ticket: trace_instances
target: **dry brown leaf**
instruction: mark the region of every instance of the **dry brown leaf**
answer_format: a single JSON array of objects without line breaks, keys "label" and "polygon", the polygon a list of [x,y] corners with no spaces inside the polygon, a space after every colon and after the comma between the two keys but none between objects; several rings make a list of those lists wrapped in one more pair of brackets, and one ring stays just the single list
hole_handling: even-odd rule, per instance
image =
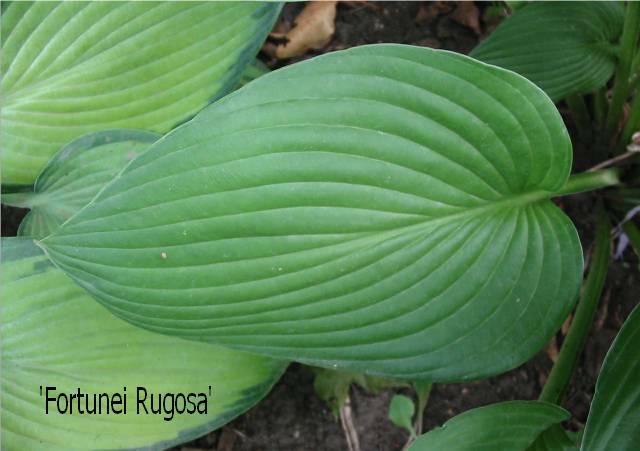
[{"label": "dry brown leaf", "polygon": [[479,19],[479,11],[473,1],[461,1],[454,12],[450,16],[452,20],[462,25],[471,28],[477,35],[481,34],[481,31]]},{"label": "dry brown leaf", "polygon": [[556,336],[555,338],[555,336],[551,338],[545,349],[545,351],[548,356],[553,363],[557,361],[559,353]]},{"label": "dry brown leaf", "polygon": [[331,39],[335,30],[335,25],[336,7],[337,1],[314,1],[308,3],[297,17],[293,28],[284,35],[288,42],[277,46],[275,56],[280,59],[289,58],[302,55],[311,49],[320,49],[327,45]]}]

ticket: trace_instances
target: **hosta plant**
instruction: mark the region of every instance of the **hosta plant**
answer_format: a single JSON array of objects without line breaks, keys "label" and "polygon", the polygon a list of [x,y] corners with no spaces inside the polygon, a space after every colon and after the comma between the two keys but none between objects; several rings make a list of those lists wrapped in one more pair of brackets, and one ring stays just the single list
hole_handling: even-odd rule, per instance
[{"label": "hosta plant", "polygon": [[[262,398],[278,378],[286,365],[281,362],[258,356],[235,352],[228,349],[152,333],[135,327],[113,316],[50,262],[30,238],[2,238],[2,325],[0,332],[2,343],[2,372],[0,377],[2,393],[2,448],[9,450],[40,449],[61,449],[165,448],[199,436],[226,423]],[[192,406],[163,400],[161,413],[138,416],[135,402],[128,401],[128,414],[109,412],[104,401],[89,401],[94,410],[101,406],[102,414],[80,415],[72,401],[58,401],[59,394],[90,393],[116,393],[137,399],[136,387],[142,387],[155,396],[176,393],[211,393],[206,413],[196,414],[184,412]],[[64,415],[55,413],[56,405],[64,406],[69,403]],[[43,394],[56,400],[45,403],[50,412],[46,414]],[[145,406],[151,411],[152,405],[150,399]],[[194,404],[201,398],[192,396]]]},{"label": "hosta plant", "polygon": [[[637,50],[640,31],[640,3],[631,1],[625,6],[617,2],[532,2],[519,8],[498,26],[494,32],[470,53],[474,58],[518,72],[538,85],[555,101],[565,100],[570,109],[584,145],[591,147],[598,157],[606,156],[610,148],[617,154],[623,153],[634,132],[640,129],[640,101],[636,95],[623,128],[619,122],[625,118],[624,104],[634,93],[640,81],[640,58]],[[613,76],[614,81],[609,91],[607,83]]]},{"label": "hosta plant", "polygon": [[180,2],[11,2],[3,11],[1,20],[2,48],[0,63],[3,75],[0,87],[2,98],[2,123],[0,127],[3,184],[31,184],[48,159],[63,145],[88,132],[125,127],[165,133],[191,117],[211,101],[223,96],[234,88],[244,68],[253,58],[274,22],[279,10],[278,3]]},{"label": "hosta plant", "polygon": [[535,85],[514,73],[453,53],[399,45],[377,45],[333,53],[268,74],[212,105],[132,161],[86,208],[38,243],[57,264],[115,314],[139,326],[162,333],[211,342],[326,367],[348,369],[401,378],[446,381],[472,379],[514,368],[543,346],[572,308],[582,272],[582,252],[573,224],[549,199],[567,192],[616,182],[611,172],[594,173],[568,180],[571,164],[571,143],[556,108]]},{"label": "hosta plant", "polygon": [[[534,56],[502,51],[503,40],[521,42],[515,31],[535,23],[557,24],[547,4],[523,6],[474,52],[477,59],[451,52],[403,45],[371,45],[328,54],[262,75],[260,68],[245,74],[255,79],[229,95],[272,22],[279,6],[251,4],[134,4],[140,14],[133,20],[112,4],[15,4],[4,10],[3,85],[8,107],[0,132],[9,137],[2,166],[9,183],[36,183],[8,195],[3,201],[32,209],[19,231],[25,237],[3,241],[2,353],[3,446],[24,449],[45,438],[50,446],[87,448],[164,447],[220,426],[263,396],[290,360],[318,366],[316,386],[338,411],[352,380],[363,386],[414,386],[419,397],[417,410],[406,396],[393,398],[390,415],[394,422],[419,436],[421,417],[432,383],[474,380],[507,371],[528,360],[548,342],[580,300],[558,360],[538,401],[513,401],[469,411],[417,439],[413,449],[490,450],[575,449],[579,440],[560,425],[570,415],[559,406],[602,292],[610,255],[611,211],[599,201],[596,240],[582,291],[583,249],[573,223],[552,199],[620,184],[633,171],[605,168],[572,175],[572,143],[554,101],[601,88],[626,59],[610,50],[618,39],[624,49],[637,24],[616,4],[560,5],[568,23],[599,23],[574,35],[560,28],[548,36],[562,43],[580,68],[585,58],[595,64],[572,82],[542,81],[509,63]],[[46,375],[61,386],[116,390],[110,384],[146,384],[158,391],[182,384],[185,390],[213,386],[212,412],[167,424],[152,417],[118,417],[105,434],[97,435],[91,418],[46,416],[38,408],[37,384]],[[583,449],[633,449],[638,421],[638,374],[634,360],[625,356],[635,345],[638,327],[635,312],[621,331],[605,363],[582,442]],[[150,72],[163,54],[173,71],[148,81],[130,77]],[[163,27],[181,20],[196,27],[165,40]],[[128,45],[146,37],[144,66]],[[163,80],[175,87],[151,96],[147,90]],[[110,34],[106,29],[112,20],[122,24]],[[552,41],[539,49],[555,54]],[[75,66],[83,54],[91,64]],[[118,91],[116,81],[132,88]],[[218,23],[218,34],[205,32]]]},{"label": "hosta plant", "polygon": [[540,401],[515,401],[481,407],[461,414],[448,421],[443,427],[429,432],[418,438],[409,451],[435,451],[444,449],[454,451],[508,450],[513,451],[551,451],[634,450],[640,442],[640,384],[640,364],[637,358],[637,350],[640,345],[640,307],[636,307],[621,329],[605,359],[580,445],[577,437],[564,431],[558,424],[569,417],[569,413],[555,405]]}]

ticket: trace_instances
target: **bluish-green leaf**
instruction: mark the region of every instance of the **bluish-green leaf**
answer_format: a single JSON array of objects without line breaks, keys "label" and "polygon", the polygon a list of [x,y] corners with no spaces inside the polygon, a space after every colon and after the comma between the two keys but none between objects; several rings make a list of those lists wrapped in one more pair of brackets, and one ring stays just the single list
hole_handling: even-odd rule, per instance
[{"label": "bluish-green leaf", "polygon": [[636,307],[624,324],[607,354],[596,385],[596,390],[590,409],[581,449],[585,451],[632,451],[637,450],[640,443],[640,361],[639,357],[640,343],[640,307]]},{"label": "bluish-green leaf", "polygon": [[2,195],[2,201],[6,204],[31,209],[20,225],[18,235],[44,238],[84,206],[135,157],[147,149],[151,144],[159,139],[160,135],[150,132],[134,130],[117,129],[87,134],[63,147],[47,164],[37,179],[33,191]]},{"label": "bluish-green leaf", "polygon": [[540,89],[519,75],[451,52],[399,45],[373,45],[330,54],[267,74],[208,108],[137,158],[87,207],[41,244],[58,264],[116,314],[137,325],[164,333],[219,343],[315,365],[409,379],[458,380],[478,378],[515,367],[539,350],[564,320],[574,302],[582,273],[582,253],[572,222],[548,199],[566,183],[571,164],[571,143],[556,108]]},{"label": "bluish-green leaf", "polygon": [[564,409],[552,404],[535,401],[511,401],[486,406],[470,410],[454,417],[448,421],[441,427],[428,432],[419,437],[409,449],[410,451],[526,451],[541,433],[551,426],[567,419],[570,415]]},{"label": "bluish-green leaf", "polygon": [[0,140],[2,144],[2,179],[5,184],[31,184],[51,156],[63,145],[88,132],[117,128],[135,128],[164,133],[202,109],[207,103],[222,96],[234,88],[245,66],[252,60],[270,29],[281,7],[277,3],[239,2],[12,2],[1,17],[2,47],[1,68],[2,122],[0,126]]},{"label": "bluish-green leaf", "polygon": [[[1,367],[1,448],[9,450],[45,449],[49,450],[139,448],[162,449],[199,436],[224,424],[260,400],[279,377],[285,365],[277,361],[224,348],[156,334],[137,328],[115,317],[49,262],[32,240],[24,238],[2,238],[2,273],[0,331],[2,346]],[[58,414],[53,403],[49,403],[50,413],[45,415],[45,398],[39,394],[39,386],[56,386],[56,393],[74,393],[80,388],[83,393],[124,393],[123,387],[127,388],[127,414],[78,415]],[[136,391],[138,386],[146,388],[149,393],[208,393],[208,386],[213,387],[206,414],[175,414],[170,422],[163,419],[169,415],[136,414]]]},{"label": "bluish-green leaf", "polygon": [[604,86],[611,77],[615,68],[616,58],[614,48],[622,32],[623,10],[618,2],[530,2],[502,22],[494,32],[470,53],[474,58],[518,72],[538,85],[556,102],[573,94],[584,94]]}]

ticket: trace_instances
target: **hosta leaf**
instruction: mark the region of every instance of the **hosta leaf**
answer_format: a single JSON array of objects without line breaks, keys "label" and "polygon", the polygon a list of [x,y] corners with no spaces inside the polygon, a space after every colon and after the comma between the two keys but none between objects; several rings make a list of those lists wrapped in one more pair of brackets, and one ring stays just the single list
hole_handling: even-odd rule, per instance
[{"label": "hosta leaf", "polygon": [[91,204],[41,243],[55,261],[113,311],[137,325],[165,333],[215,342],[316,365],[411,379],[456,380],[480,377],[515,367],[542,347],[568,314],[580,283],[582,260],[580,245],[573,224],[546,198],[566,183],[571,161],[571,144],[556,108],[537,87],[516,74],[453,53],[400,45],[373,45],[330,54],[267,74],[213,105],[157,143],[130,164]]},{"label": "hosta leaf", "polygon": [[526,451],[541,433],[551,426],[567,419],[570,415],[564,409],[552,404],[535,401],[510,401],[473,409],[458,415],[448,421],[441,427],[433,430],[419,437],[410,448],[411,451]]},{"label": "hosta leaf", "polygon": [[63,148],[51,159],[37,179],[33,191],[3,195],[2,199],[3,203],[31,209],[20,225],[18,234],[35,237],[47,236],[66,220],[91,201],[96,194],[126,166],[131,160],[144,151],[161,136],[151,132],[121,129],[88,134],[72,142]]},{"label": "hosta leaf", "polygon": [[[2,391],[1,434],[2,449],[85,449],[146,448],[161,449],[203,434],[220,426],[245,410],[262,398],[282,372],[283,364],[270,359],[215,346],[156,334],[136,328],[115,317],[51,264],[31,240],[23,238],[3,238],[2,245],[1,327],[2,353],[1,387]],[[44,397],[38,394],[41,386],[56,386],[56,393],[75,393],[79,387],[83,393],[124,393],[123,387],[127,388],[127,414],[78,415],[58,414],[52,402],[47,416]],[[207,414],[175,414],[170,422],[163,419],[169,415],[136,414],[136,391],[138,386],[146,388],[149,393],[207,392],[209,384],[212,388]]]},{"label": "hosta leaf", "polygon": [[575,435],[575,433],[570,433],[563,429],[562,425],[558,424],[554,424],[545,431],[541,433],[529,448],[527,448],[527,451],[578,451],[578,449],[575,438],[571,434]]},{"label": "hosta leaf", "polygon": [[606,357],[596,385],[596,391],[590,409],[581,449],[585,451],[613,450],[618,451],[630,451],[637,450],[640,440],[640,361],[637,356],[640,348],[640,307],[636,307],[623,325]]},{"label": "hosta leaf", "polygon": [[246,64],[250,62],[270,29],[280,8],[277,3],[181,2],[13,2],[2,15],[2,50],[1,67],[2,123],[0,127],[0,140],[2,144],[2,179],[5,184],[31,183],[52,155],[63,145],[88,132],[124,127],[143,129],[163,133],[193,115],[213,99],[219,98],[234,88]]},{"label": "hosta leaf", "polygon": [[254,62],[248,65],[245,70],[242,74],[238,83],[238,87],[241,87],[250,82],[269,72],[271,70],[264,63],[257,59]]},{"label": "hosta leaf", "polygon": [[502,22],[494,32],[470,53],[474,58],[518,72],[538,85],[556,102],[570,95],[588,93],[605,85],[613,73],[616,61],[614,47],[622,32],[623,10],[618,2],[532,2]]}]

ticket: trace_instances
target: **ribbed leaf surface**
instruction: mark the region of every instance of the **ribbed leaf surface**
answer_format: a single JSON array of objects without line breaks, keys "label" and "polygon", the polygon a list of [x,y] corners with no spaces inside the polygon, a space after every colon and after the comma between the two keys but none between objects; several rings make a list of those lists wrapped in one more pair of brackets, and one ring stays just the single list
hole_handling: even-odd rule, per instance
[{"label": "ribbed leaf surface", "polygon": [[623,11],[618,2],[532,2],[502,22],[491,35],[470,53],[474,58],[518,72],[541,87],[555,102],[570,95],[588,93],[605,85],[614,72],[616,59],[613,48],[622,33]]},{"label": "ribbed leaf surface", "polygon": [[45,237],[55,230],[61,224],[83,207],[134,158],[148,148],[151,144],[159,139],[160,135],[150,132],[120,129],[92,133],[77,139],[61,149],[47,164],[38,177],[32,192],[9,194],[2,196],[3,203],[31,209],[20,225],[18,235],[36,237]]},{"label": "ribbed leaf surface", "polygon": [[640,307],[636,307],[624,324],[607,355],[597,382],[595,395],[591,405],[581,449],[585,451],[632,451],[637,449],[640,442],[640,361],[638,357],[640,348]]},{"label": "ribbed leaf surface", "polygon": [[581,248],[572,223],[547,198],[565,183],[570,169],[571,145],[556,108],[538,88],[520,76],[453,53],[400,45],[375,45],[338,52],[267,74],[207,109],[134,160],[90,205],[41,243],[55,261],[113,311],[131,322],[160,332],[219,343],[309,363],[399,377],[450,380],[477,378],[516,366],[542,347],[570,310],[581,278]]},{"label": "ribbed leaf surface", "polygon": [[410,448],[410,451],[525,451],[536,439],[536,437],[551,426],[567,419],[570,415],[564,409],[552,404],[535,401],[510,401],[473,409],[458,415],[448,421],[441,427],[433,430],[419,437]]},{"label": "ribbed leaf surface", "polygon": [[143,129],[163,133],[196,113],[210,101],[227,93],[234,87],[246,64],[250,62],[270,29],[279,9],[279,4],[205,2],[13,2],[1,16],[2,46],[1,69],[2,121],[0,132],[3,183],[31,183],[52,155],[63,145],[88,132],[122,127]]},{"label": "ribbed leaf surface", "polygon": [[[8,450],[45,449],[93,449],[140,448],[163,449],[201,435],[226,423],[262,398],[283,371],[283,364],[273,360],[203,343],[192,342],[144,331],[116,318],[59,270],[53,266],[30,239],[12,238],[2,240],[1,326],[2,356],[1,388],[2,392],[1,431],[1,447]],[[40,385],[57,387],[53,397],[60,393],[76,393],[79,387],[83,393],[125,393],[123,387],[127,388],[127,414],[105,414],[106,404],[102,403],[103,415],[79,415],[74,405],[74,414],[58,414],[54,402],[49,404],[49,415],[45,414],[45,398],[38,393]],[[213,389],[206,414],[175,414],[169,422],[163,419],[169,415],[136,414],[136,389],[143,386],[149,393],[208,392],[209,384]]]}]

